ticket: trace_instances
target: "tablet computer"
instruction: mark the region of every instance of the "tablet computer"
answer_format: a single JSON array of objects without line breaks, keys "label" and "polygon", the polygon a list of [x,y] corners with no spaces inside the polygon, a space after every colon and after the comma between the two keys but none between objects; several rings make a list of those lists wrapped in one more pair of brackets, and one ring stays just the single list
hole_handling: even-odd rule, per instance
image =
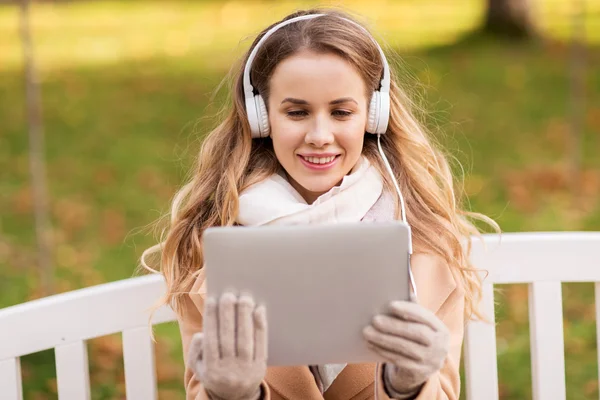
[{"label": "tablet computer", "polygon": [[353,363],[382,361],[381,357],[367,347],[362,331],[377,313],[384,312],[390,300],[409,300],[408,242],[409,227],[401,221],[386,222],[256,227],[217,227],[207,229],[203,236],[207,295],[219,297],[226,290],[251,293],[257,304],[265,304],[268,328],[268,365],[311,365],[329,363]]}]

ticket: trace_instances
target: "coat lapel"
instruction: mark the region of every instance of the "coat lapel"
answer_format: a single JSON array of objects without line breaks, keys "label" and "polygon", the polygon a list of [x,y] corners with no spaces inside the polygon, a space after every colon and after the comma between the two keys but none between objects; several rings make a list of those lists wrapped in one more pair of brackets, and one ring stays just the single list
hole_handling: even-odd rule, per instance
[{"label": "coat lapel", "polygon": [[308,366],[301,366],[283,367],[280,366],[276,367],[268,367],[265,379],[273,392],[271,397],[274,399],[297,400],[317,400],[324,399],[318,387],[314,377]]},{"label": "coat lapel", "polygon": [[411,258],[411,265],[417,288],[417,302],[424,307],[436,314],[457,286],[457,285],[449,266],[440,256],[423,253],[416,253]]},{"label": "coat lapel", "polygon": [[[375,376],[376,363],[362,363],[360,364],[348,364],[333,382],[330,388],[325,392],[324,399],[327,400],[348,400],[353,399],[367,388],[373,385]],[[364,399],[369,399],[373,397],[369,396]]]}]

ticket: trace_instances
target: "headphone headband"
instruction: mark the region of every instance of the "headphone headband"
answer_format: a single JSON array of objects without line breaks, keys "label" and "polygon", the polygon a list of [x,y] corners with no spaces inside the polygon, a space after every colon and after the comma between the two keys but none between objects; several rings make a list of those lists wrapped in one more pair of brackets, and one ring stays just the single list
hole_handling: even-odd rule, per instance
[{"label": "headphone headband", "polygon": [[[266,117],[266,107],[260,95],[255,96],[253,87],[250,80],[250,73],[254,59],[263,43],[274,33],[281,28],[292,23],[316,18],[331,14],[310,14],[296,17],[286,20],[276,25],[264,34],[252,50],[245,65],[243,79],[243,86],[248,117],[253,133],[253,137],[263,137],[268,136],[268,120],[264,120]],[[338,17],[353,24],[363,30],[372,39],[380,54],[383,66],[383,76],[380,82],[380,87],[374,94],[370,107],[370,133],[385,133],[389,117],[390,69],[384,53],[381,47],[369,32],[362,26],[356,22],[346,18]]]}]

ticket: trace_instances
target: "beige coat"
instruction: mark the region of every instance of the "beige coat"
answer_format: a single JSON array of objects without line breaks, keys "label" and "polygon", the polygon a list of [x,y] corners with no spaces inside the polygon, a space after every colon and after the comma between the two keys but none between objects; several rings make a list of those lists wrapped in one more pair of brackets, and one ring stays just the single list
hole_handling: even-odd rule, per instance
[{"label": "beige coat", "polygon": [[[430,378],[417,398],[418,400],[441,399],[455,400],[459,398],[460,385],[459,372],[460,356],[464,330],[464,291],[457,283],[447,265],[438,257],[426,254],[415,254],[412,258],[412,267],[417,287],[419,303],[435,313],[449,328],[451,335],[450,351],[442,370]],[[374,399],[375,364],[349,364],[338,376],[324,395],[321,394],[312,374],[307,366],[287,367],[269,367],[263,383],[263,387],[267,400],[315,400],[319,399],[332,400],[367,400]],[[202,270],[185,303],[184,317],[179,319],[184,354],[186,358],[192,335],[202,330],[202,312],[206,291],[205,276]],[[184,379],[188,399],[204,400],[208,398],[201,384],[187,366]],[[383,381],[379,379],[379,399],[389,399],[383,388]]]}]

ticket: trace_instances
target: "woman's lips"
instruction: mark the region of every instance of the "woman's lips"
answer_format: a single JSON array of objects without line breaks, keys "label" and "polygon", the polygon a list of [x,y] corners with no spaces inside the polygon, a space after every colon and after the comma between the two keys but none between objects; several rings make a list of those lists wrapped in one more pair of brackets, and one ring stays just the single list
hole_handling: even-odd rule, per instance
[{"label": "woman's lips", "polygon": [[[298,155],[301,162],[308,168],[314,170],[325,170],[330,168],[336,164],[339,159],[339,155],[334,154],[330,154],[316,155],[311,154],[309,155]],[[332,160],[326,160],[330,158]]]}]

